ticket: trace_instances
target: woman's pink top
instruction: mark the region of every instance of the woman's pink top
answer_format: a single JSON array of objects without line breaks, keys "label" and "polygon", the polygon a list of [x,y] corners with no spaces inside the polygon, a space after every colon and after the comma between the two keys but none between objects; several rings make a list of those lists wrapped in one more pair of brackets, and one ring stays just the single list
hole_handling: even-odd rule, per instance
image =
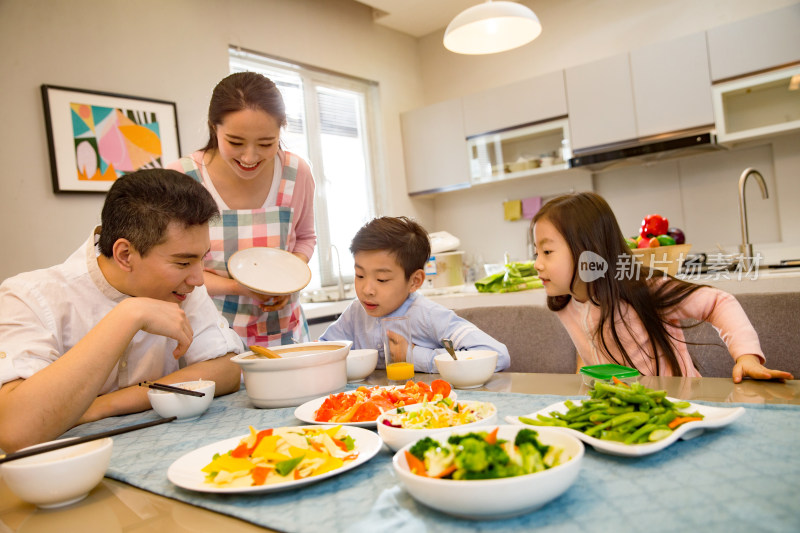
[{"label": "woman's pink top", "polygon": [[[691,294],[665,317],[672,326],[667,326],[667,332],[675,338],[672,342],[683,376],[694,377],[701,376],[693,364],[686,345],[683,330],[678,326],[681,320],[688,319],[705,320],[714,326],[734,359],[746,354],[754,354],[761,358],[762,365],[765,360],[756,332],[738,301],[729,293],[710,287],[702,287]],[[565,308],[556,313],[570,335],[584,364],[589,365],[615,363],[603,348],[595,333],[600,316],[600,308],[589,302],[582,303],[572,298]],[[628,304],[622,302],[615,325],[622,344],[637,369],[644,375],[656,375],[655,362],[650,356],[649,336],[638,316]],[[618,362],[622,361],[621,353],[614,343],[609,324],[604,332],[607,345]],[[673,375],[664,357],[659,356],[660,375]]]}]

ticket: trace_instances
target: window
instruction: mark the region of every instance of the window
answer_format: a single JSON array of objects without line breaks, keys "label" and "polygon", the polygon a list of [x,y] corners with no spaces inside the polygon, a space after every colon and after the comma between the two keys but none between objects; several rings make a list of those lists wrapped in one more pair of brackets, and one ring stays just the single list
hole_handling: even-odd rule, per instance
[{"label": "window", "polygon": [[[317,247],[309,265],[313,275],[310,287],[337,285],[340,265],[344,282],[352,282],[354,274],[353,263],[349,251],[350,242],[358,229],[375,215],[374,161],[369,155],[376,153],[372,132],[377,93],[376,83],[321,71],[273,59],[251,52],[230,48],[230,72],[251,71],[261,73],[275,82],[282,94],[286,107],[288,123],[281,136],[284,149],[299,155],[310,164],[316,185],[315,212]],[[338,261],[332,246],[338,251]]]}]

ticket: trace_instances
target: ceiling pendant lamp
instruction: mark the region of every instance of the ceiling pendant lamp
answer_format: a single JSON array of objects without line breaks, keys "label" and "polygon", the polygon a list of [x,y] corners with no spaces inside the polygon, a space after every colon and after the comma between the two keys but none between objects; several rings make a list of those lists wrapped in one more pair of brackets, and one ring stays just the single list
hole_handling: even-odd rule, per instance
[{"label": "ceiling pendant lamp", "polygon": [[532,10],[516,2],[487,0],[486,2],[469,8],[457,15],[450,23],[445,32],[443,43],[447,49],[456,53],[475,55],[496,53],[516,48],[531,42],[542,32],[542,25]]}]

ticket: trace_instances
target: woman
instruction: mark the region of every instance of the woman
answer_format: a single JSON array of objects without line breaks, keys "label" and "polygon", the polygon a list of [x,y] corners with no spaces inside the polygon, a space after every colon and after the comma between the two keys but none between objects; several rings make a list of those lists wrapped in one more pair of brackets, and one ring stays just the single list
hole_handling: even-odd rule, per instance
[{"label": "woman", "polygon": [[243,72],[225,77],[214,89],[208,111],[209,140],[204,148],[168,166],[184,172],[200,182],[210,191],[220,210],[222,216],[210,225],[211,254],[206,258],[204,280],[218,307],[247,345],[272,346],[308,340],[308,330],[297,293],[287,296],[271,296],[253,292],[230,277],[226,267],[230,256],[238,250],[254,247],[275,247],[292,253],[308,263],[316,243],[313,207],[314,181],[308,164],[296,155],[280,148],[280,129],[288,123],[281,93],[271,80],[257,73]]}]

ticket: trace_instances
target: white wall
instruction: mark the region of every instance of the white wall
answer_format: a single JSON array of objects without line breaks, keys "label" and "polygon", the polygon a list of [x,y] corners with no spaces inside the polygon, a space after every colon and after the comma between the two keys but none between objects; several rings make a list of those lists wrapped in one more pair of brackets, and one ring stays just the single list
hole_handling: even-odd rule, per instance
[{"label": "white wall", "polygon": [[49,84],[161,99],[177,102],[181,147],[184,154],[205,144],[208,99],[215,84],[228,73],[228,44],[379,82],[384,162],[380,182],[387,184],[381,196],[381,214],[408,214],[432,221],[431,201],[411,201],[406,193],[399,118],[400,111],[423,105],[416,40],[373,23],[370,7],[348,0],[0,0],[0,119],[5,126],[0,134],[0,251],[0,280],[23,271],[61,263],[86,237],[98,221],[104,195],[53,194],[40,85]]},{"label": "white wall", "polygon": [[[675,225],[684,228],[696,251],[715,251],[717,243],[732,253],[741,241],[738,207],[737,180],[743,169],[751,165],[762,172],[768,183],[771,199],[762,202],[757,186],[751,183],[747,186],[751,243],[771,260],[800,256],[800,216],[795,206],[800,204],[800,137],[793,135],[745,146],[732,152],[711,153],[652,165],[614,169],[581,178],[570,174],[524,179],[435,196],[434,201],[435,222],[430,231],[446,230],[460,237],[467,258],[482,256],[485,263],[499,263],[507,251],[513,259],[526,259],[526,221],[504,222],[502,200],[557,194],[571,190],[593,189],[606,197],[617,215],[624,233],[635,234],[642,217],[655,211],[669,217]],[[539,17],[544,29],[540,37],[525,47],[490,56],[464,56],[451,53],[441,46],[443,31],[433,33],[419,40],[426,105],[455,98],[636,49],[647,44],[672,39],[797,3],[797,0],[702,0],[558,0],[523,0]]]},{"label": "white wall", "polygon": [[[381,214],[417,216],[430,231],[447,229],[462,238],[469,253],[483,255],[487,263],[499,261],[504,250],[519,258],[525,256],[524,223],[503,223],[501,200],[537,194],[546,195],[598,186],[617,204],[610,177],[592,179],[580,174],[503,184],[429,199],[410,200],[406,193],[399,113],[424,105],[505,84],[782,7],[797,0],[526,0],[541,18],[545,30],[540,38],[522,49],[484,57],[457,56],[441,46],[442,31],[417,40],[373,23],[371,9],[352,0],[0,0],[0,119],[4,125],[0,138],[0,251],[0,278],[60,262],[83,241],[99,218],[103,195],[56,195],[52,191],[40,88],[41,83],[177,101],[182,151],[187,153],[205,142],[205,114],[211,89],[228,71],[227,48],[230,44],[379,82],[384,164],[380,179],[387,185],[381,196]],[[779,213],[795,214],[800,192],[800,182],[786,178],[799,174],[795,136],[772,147]],[[758,200],[751,200],[752,210],[759,209]]]}]

